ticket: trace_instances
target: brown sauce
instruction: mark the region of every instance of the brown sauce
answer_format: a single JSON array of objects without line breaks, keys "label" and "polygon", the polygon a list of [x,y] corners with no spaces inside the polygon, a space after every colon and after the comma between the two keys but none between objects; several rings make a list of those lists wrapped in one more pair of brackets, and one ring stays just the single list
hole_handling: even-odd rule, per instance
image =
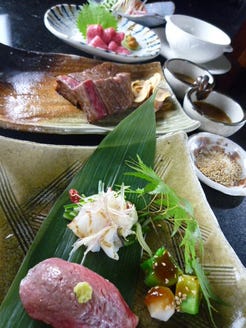
[{"label": "brown sauce", "polygon": [[201,114],[219,122],[228,123],[232,123],[232,122],[229,116],[221,109],[209,103],[202,101],[194,101],[194,103],[198,108],[199,113],[201,113]]},{"label": "brown sauce", "polygon": [[174,72],[173,75],[180,80],[189,84],[193,84],[195,81],[195,79],[185,74]]},{"label": "brown sauce", "polygon": [[153,269],[157,277],[165,283],[165,285],[168,285],[171,280],[177,278],[177,269],[171,260],[168,252],[165,252],[164,254],[155,261],[155,264]]},{"label": "brown sauce", "polygon": [[162,286],[155,286],[157,287],[152,287],[148,292],[146,296],[144,301],[147,306],[154,305],[156,304],[156,306],[161,302],[163,310],[167,307],[171,305],[174,305],[174,296],[172,292],[169,288]]}]

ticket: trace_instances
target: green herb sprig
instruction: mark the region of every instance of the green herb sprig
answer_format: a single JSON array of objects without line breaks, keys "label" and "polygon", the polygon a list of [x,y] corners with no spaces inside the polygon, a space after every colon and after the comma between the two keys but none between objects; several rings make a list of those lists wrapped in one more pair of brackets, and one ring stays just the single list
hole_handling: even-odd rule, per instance
[{"label": "green herb sprig", "polygon": [[126,174],[140,178],[146,181],[147,183],[145,187],[140,189],[134,190],[131,192],[138,193],[139,197],[144,197],[147,195],[151,195],[152,199],[144,211],[143,217],[148,219],[148,224],[151,222],[157,223],[164,220],[167,220],[173,224],[172,238],[182,227],[182,239],[180,245],[180,247],[184,249],[184,258],[185,272],[188,274],[195,274],[199,281],[204,298],[206,302],[212,323],[216,327],[213,317],[212,310],[217,311],[210,302],[213,300],[219,303],[223,303],[213,292],[211,288],[207,277],[200,263],[200,257],[202,257],[204,252],[202,238],[198,223],[195,219],[192,206],[188,200],[179,197],[174,190],[167,185],[155,172],[152,168],[147,167],[138,156],[138,161],[129,162],[129,167],[134,170]]},{"label": "green herb sprig", "polygon": [[[135,236],[133,235],[125,242],[125,246],[130,245],[137,240],[143,249],[150,257],[154,254],[145,240],[144,236],[148,231],[149,225],[154,223],[157,224],[160,222],[167,221],[171,222],[173,227],[172,238],[181,231],[182,238],[179,246],[184,250],[184,270],[186,274],[195,274],[199,281],[204,298],[206,302],[212,323],[216,327],[213,317],[213,311],[216,311],[211,302],[213,300],[219,303],[223,303],[213,292],[199,259],[203,256],[204,251],[202,238],[198,223],[194,216],[193,208],[189,201],[181,197],[158,176],[153,169],[145,165],[141,159],[137,156],[137,161],[132,161],[127,164],[133,170],[125,175],[134,176],[146,181],[146,185],[142,188],[133,189],[129,186],[125,189],[126,193],[136,194],[138,197],[142,197],[146,205],[139,215],[139,219],[134,228],[135,232]],[[79,202],[67,205],[65,207],[64,217],[71,220],[77,215],[84,202],[83,196]]]}]

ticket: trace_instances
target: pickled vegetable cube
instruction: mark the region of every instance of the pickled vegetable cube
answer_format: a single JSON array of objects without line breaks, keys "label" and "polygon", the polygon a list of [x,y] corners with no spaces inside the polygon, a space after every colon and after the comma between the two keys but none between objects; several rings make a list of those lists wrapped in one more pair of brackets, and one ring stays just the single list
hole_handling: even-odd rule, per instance
[{"label": "pickled vegetable cube", "polygon": [[169,252],[163,247],[160,247],[156,252],[153,257],[150,258],[142,263],[141,267],[145,273],[145,284],[150,287],[159,286],[170,286],[174,285],[177,281],[179,272],[179,268],[175,264],[173,259]]},{"label": "pickled vegetable cube", "polygon": [[177,281],[175,293],[176,309],[181,312],[191,314],[197,314],[199,311],[199,307],[200,303],[201,295],[200,285],[197,277],[195,276],[187,275],[183,274],[178,277],[178,281]]}]

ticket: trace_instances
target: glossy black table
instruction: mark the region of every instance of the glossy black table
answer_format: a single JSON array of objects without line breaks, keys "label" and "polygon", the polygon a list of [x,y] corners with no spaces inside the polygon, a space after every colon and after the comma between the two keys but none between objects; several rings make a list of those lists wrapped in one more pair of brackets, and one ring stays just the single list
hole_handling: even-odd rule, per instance
[{"label": "glossy black table", "polygon": [[[88,55],[67,45],[52,35],[45,27],[43,21],[44,12],[53,5],[64,2],[51,0],[47,1],[30,0],[22,1],[13,0],[5,1],[0,0],[0,11],[1,25],[1,29],[0,34],[1,42],[6,43],[14,47],[29,50],[45,52],[51,52],[73,54],[88,56]],[[214,1],[186,1],[180,0],[175,2],[176,7],[176,13],[191,15],[208,21],[216,25],[221,28],[233,38],[238,32],[243,23],[246,21],[246,4],[245,0],[233,0],[226,2],[224,0]],[[214,199],[210,200],[211,195],[210,191],[205,190],[211,206],[227,239],[236,252],[244,265],[246,265],[246,197],[242,203],[232,208],[225,208],[229,206],[227,203],[217,206],[212,203]],[[102,140],[103,136],[99,135],[50,135],[38,133],[31,133],[4,129],[0,129],[0,133],[4,136],[43,143],[49,143],[71,145],[96,145]],[[217,89],[221,90],[234,98],[245,108],[246,102],[246,96],[245,87],[246,83],[245,72],[242,68],[239,72],[236,79],[231,83],[229,88],[224,87],[223,81],[230,78],[230,72],[222,76],[216,76]],[[246,146],[246,126],[230,138],[245,148]],[[77,3],[81,4],[84,1],[64,1],[67,3]],[[159,57],[155,59],[163,63],[165,58]]]}]

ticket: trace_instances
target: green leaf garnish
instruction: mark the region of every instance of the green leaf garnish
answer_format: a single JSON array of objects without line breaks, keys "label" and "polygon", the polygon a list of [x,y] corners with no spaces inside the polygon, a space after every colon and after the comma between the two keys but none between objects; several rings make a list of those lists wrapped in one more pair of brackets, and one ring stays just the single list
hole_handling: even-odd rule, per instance
[{"label": "green leaf garnish", "polygon": [[[152,166],[154,161],[156,142],[156,124],[154,109],[153,111],[154,98],[150,97],[146,102],[119,123],[101,142],[82,168],[76,175],[58,199],[40,229],[19,270],[13,283],[0,307],[0,328],[11,328],[15,327],[28,328],[47,327],[41,322],[32,320],[25,311],[21,303],[19,293],[19,286],[22,278],[27,274],[28,270],[36,264],[45,259],[51,257],[58,257],[73,262],[80,263],[83,256],[83,249],[79,250],[71,257],[69,254],[75,239],[73,233],[67,229],[67,221],[63,219],[64,205],[69,203],[69,189],[74,188],[82,194],[93,195],[98,189],[98,182],[101,180],[105,182],[105,186],[119,185],[123,182],[134,187],[142,186],[142,182],[137,179],[124,177],[124,173],[130,170],[125,161],[135,158],[137,153],[147,165]],[[101,252],[88,254],[85,265],[92,270],[103,276],[117,286],[125,300],[131,305],[135,298],[135,290],[138,280],[138,272],[141,255],[141,248],[137,244],[127,247],[122,247],[119,261],[113,261]],[[138,208],[142,207],[132,194],[131,202],[138,203]],[[87,157],[81,154],[81,160]]]},{"label": "green leaf garnish", "polygon": [[87,28],[89,25],[99,24],[105,29],[109,27],[113,27],[116,31],[117,29],[117,20],[115,16],[103,6],[102,5],[92,1],[87,2],[89,3],[83,5],[81,10],[78,15],[77,20],[77,26],[79,30],[82,34],[84,38],[86,38],[86,34]]},{"label": "green leaf garnish", "polygon": [[162,220],[169,220],[174,226],[172,236],[174,236],[181,227],[183,231],[183,237],[180,246],[184,247],[185,265],[185,273],[192,273],[193,271],[192,263],[197,257],[197,253],[196,249],[198,245],[201,252],[203,249],[202,244],[202,240],[198,223],[193,216],[192,208],[189,202],[180,197],[155,173],[153,169],[146,166],[138,156],[138,162],[133,162],[128,165],[135,171],[127,174],[144,179],[148,182],[144,188],[138,191],[139,195],[143,196],[146,194],[152,195],[152,200],[145,211],[151,216],[153,223]]},{"label": "green leaf garnish", "polygon": [[216,327],[213,317],[212,310],[215,310],[210,300],[213,300],[219,303],[224,303],[213,293],[206,275],[198,259],[203,255],[203,243],[198,223],[193,215],[193,210],[191,204],[186,200],[178,196],[155,172],[152,168],[146,166],[138,156],[138,161],[129,163],[129,166],[135,171],[127,173],[128,174],[143,179],[148,182],[144,188],[132,191],[138,193],[142,198],[147,194],[152,195],[152,200],[148,206],[144,209],[145,213],[143,217],[147,216],[150,222],[155,222],[157,223],[164,220],[167,220],[173,224],[173,228],[172,237],[179,231],[182,230],[180,247],[184,249],[185,273],[190,274],[195,274],[198,278],[205,301],[206,301],[212,324]]},{"label": "green leaf garnish", "polygon": [[[166,184],[155,172],[151,167],[146,166],[138,155],[137,161],[128,162],[129,167],[133,170],[125,175],[133,176],[147,182],[142,188],[133,188],[129,186],[126,190],[127,193],[137,195],[143,199],[145,205],[139,213],[139,219],[135,227],[135,234],[131,236],[129,241],[125,243],[125,246],[131,245],[136,239],[145,252],[151,257],[154,254],[146,242],[144,236],[149,225],[155,223],[157,224],[166,220],[172,223],[173,230],[172,237],[179,233],[182,239],[179,246],[183,249],[185,266],[184,270],[185,274],[197,276],[201,289],[202,293],[207,304],[208,309],[212,324],[216,327],[213,317],[213,311],[216,311],[210,300],[224,304],[213,292],[210,286],[209,281],[200,263],[199,258],[203,256],[203,243],[198,223],[194,216],[193,209],[189,201],[178,196],[175,191]],[[65,210],[64,217],[71,219],[76,216],[80,202],[79,203],[65,206]]]}]

